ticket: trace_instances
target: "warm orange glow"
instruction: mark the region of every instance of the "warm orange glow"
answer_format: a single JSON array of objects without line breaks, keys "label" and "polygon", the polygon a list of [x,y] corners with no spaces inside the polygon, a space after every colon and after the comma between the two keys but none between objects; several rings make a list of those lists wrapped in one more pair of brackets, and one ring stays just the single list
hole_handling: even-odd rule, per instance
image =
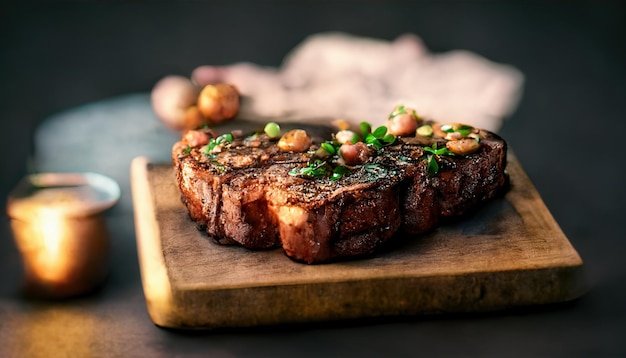
[{"label": "warm orange glow", "polygon": [[[79,175],[56,175],[50,174],[36,177],[40,182],[11,197],[8,203],[7,211],[11,219],[11,224],[15,240],[23,259],[26,291],[33,294],[54,297],[63,297],[87,292],[101,282],[107,272],[108,258],[108,233],[103,216],[99,214],[114,203],[119,195],[119,188],[112,187],[111,195],[100,201],[102,195]],[[52,180],[49,187],[41,184],[44,180]],[[98,180],[99,178],[86,176],[87,179]]]},{"label": "warm orange glow", "polygon": [[33,266],[36,276],[46,281],[57,282],[63,282],[67,280],[67,276],[68,264],[71,259],[68,254],[68,252],[63,245],[67,245],[67,241],[63,239],[67,238],[67,221],[64,221],[61,212],[53,208],[45,207],[38,210],[38,215],[33,215],[39,223],[35,229],[40,229],[39,235],[33,235],[27,239],[35,241],[31,244],[39,249],[33,252]]}]

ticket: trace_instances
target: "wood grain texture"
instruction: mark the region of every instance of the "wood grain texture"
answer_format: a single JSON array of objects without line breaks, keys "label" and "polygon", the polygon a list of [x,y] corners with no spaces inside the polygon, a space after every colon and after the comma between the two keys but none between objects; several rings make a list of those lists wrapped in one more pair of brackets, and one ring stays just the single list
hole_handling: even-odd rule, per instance
[{"label": "wood grain texture", "polygon": [[251,251],[240,247],[220,246],[194,227],[181,200],[171,165],[152,163],[145,157],[136,158],[132,163],[131,176],[138,248],[143,287],[149,314],[155,325],[172,328],[226,328],[386,316],[489,311],[521,306],[569,301],[583,295],[586,289],[583,272],[583,262],[551,215],[531,182],[511,153],[508,166],[512,187],[505,197],[492,201],[469,218],[447,225],[421,237],[405,238],[392,248],[371,257],[358,260],[319,265],[309,265],[293,262],[279,249],[267,251]]}]

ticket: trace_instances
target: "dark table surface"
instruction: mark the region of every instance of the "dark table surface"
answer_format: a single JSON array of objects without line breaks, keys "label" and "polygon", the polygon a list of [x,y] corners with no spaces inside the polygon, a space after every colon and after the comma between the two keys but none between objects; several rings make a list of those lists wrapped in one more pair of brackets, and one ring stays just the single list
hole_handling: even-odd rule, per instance
[{"label": "dark table surface", "polygon": [[[622,229],[626,196],[622,138],[626,130],[624,116],[626,104],[626,7],[622,3],[500,2],[311,2],[295,3],[279,1],[256,2],[234,1],[223,4],[118,2],[104,3],[3,4],[0,13],[0,91],[1,199],[32,166],[71,165],[57,162],[33,163],[32,157],[38,152],[36,135],[51,121],[108,106],[123,108],[119,101],[144,101],[154,82],[169,73],[188,75],[194,67],[204,64],[226,64],[244,60],[268,66],[279,66],[282,56],[309,34],[332,29],[391,40],[406,31],[420,35],[433,52],[462,48],[519,68],[526,76],[524,95],[516,113],[506,121],[500,133],[507,139],[558,223],[584,260],[590,291],[576,302],[487,314],[426,317],[322,324],[229,332],[177,332],[154,327],[147,314],[139,274],[134,232],[128,206],[120,205],[107,215],[114,231],[110,276],[102,289],[87,297],[59,302],[28,301],[20,295],[21,265],[5,216],[0,221],[0,357],[44,356],[347,356],[625,356],[626,303],[626,243]],[[70,163],[81,165],[89,158],[87,152]]]}]

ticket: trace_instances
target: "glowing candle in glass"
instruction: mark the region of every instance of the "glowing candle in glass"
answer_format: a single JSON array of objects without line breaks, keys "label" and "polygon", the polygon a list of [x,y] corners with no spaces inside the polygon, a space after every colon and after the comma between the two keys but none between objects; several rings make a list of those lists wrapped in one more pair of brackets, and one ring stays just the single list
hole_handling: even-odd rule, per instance
[{"label": "glowing candle in glass", "polygon": [[113,206],[119,200],[120,190],[118,184],[108,177],[92,173],[46,173],[32,175],[24,178],[8,197],[7,212],[10,218],[14,239],[23,259],[26,293],[30,295],[53,298],[67,297],[87,293],[99,285],[104,279],[108,271],[109,249],[109,237],[103,212]]}]

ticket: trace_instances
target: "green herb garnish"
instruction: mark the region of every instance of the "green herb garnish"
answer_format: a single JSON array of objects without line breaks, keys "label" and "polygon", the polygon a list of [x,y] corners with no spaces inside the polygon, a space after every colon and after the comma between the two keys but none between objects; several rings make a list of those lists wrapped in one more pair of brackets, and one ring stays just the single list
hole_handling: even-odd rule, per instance
[{"label": "green herb garnish", "polygon": [[474,128],[471,126],[462,124],[460,125],[452,125],[446,124],[441,126],[441,130],[446,133],[458,133],[463,137],[465,137],[472,133],[472,132]]},{"label": "green herb garnish", "polygon": [[183,149],[182,153],[185,155],[187,155],[191,153],[192,148],[188,145]]},{"label": "green herb garnish", "polygon": [[221,135],[216,138],[211,138],[208,143],[205,150],[204,154],[208,156],[212,156],[214,151],[217,146],[221,146],[229,144],[233,142],[234,138],[234,137],[231,133],[227,133]]},{"label": "green herb garnish", "polygon": [[379,149],[386,145],[390,145],[394,143],[396,139],[396,136],[387,133],[387,126],[380,126],[376,128],[372,133],[371,129],[372,129],[370,124],[366,122],[361,122],[360,127],[362,132],[363,138],[364,143],[371,145]]},{"label": "green herb garnish", "polygon": [[308,178],[321,178],[330,175],[330,180],[335,181],[345,176],[351,172],[346,166],[339,165],[331,169],[330,164],[325,161],[317,159],[305,167],[292,169],[289,173],[290,175]]},{"label": "green herb garnish", "polygon": [[438,165],[439,156],[454,156],[455,154],[450,151],[445,147],[437,148],[437,143],[435,142],[432,147],[427,146],[423,147],[424,151],[430,153],[426,155],[427,167],[428,175],[435,176],[438,172],[440,168],[439,163]]},{"label": "green herb garnish", "polygon": [[[289,172],[290,175],[311,178],[319,178],[329,176],[332,181],[337,180],[349,174],[351,170],[347,167],[333,162],[339,157],[339,150],[342,144],[335,140],[320,143],[320,148],[312,153],[314,160],[308,166],[294,169]],[[387,133],[387,126],[379,126],[372,131],[371,125],[365,121],[360,123],[361,136],[356,132],[352,138],[351,143],[354,144],[358,142],[363,138],[363,142],[379,149],[384,146],[393,144],[396,140],[396,136]]]},{"label": "green herb garnish", "polygon": [[438,173],[439,169],[439,166],[436,159],[434,155],[430,154],[426,156],[427,166],[427,171],[430,176],[434,176]]},{"label": "green herb garnish", "polygon": [[350,171],[347,167],[339,165],[333,169],[330,179],[330,180],[334,181],[339,179],[341,178],[350,172]]},{"label": "green herb garnish", "polygon": [[371,133],[371,129],[372,129],[370,124],[366,122],[361,122],[360,124],[360,128],[362,135],[361,137],[364,138],[369,134]]},{"label": "green herb garnish", "polygon": [[454,154],[445,147],[439,148],[437,148],[437,143],[434,143],[432,147],[427,146],[423,147],[424,150],[435,155],[448,155],[453,156]]},{"label": "green herb garnish", "polygon": [[321,143],[321,148],[331,155],[333,155],[337,154],[338,150],[334,143],[326,141],[328,142],[325,142]]},{"label": "green herb garnish", "polygon": [[227,133],[221,135],[216,138],[216,142],[219,144],[229,144],[233,142],[234,141],[234,137],[231,133]]},{"label": "green herb garnish", "polygon": [[387,131],[387,127],[385,126],[381,126],[377,128],[372,133],[372,135],[376,138],[382,138],[386,135]]},{"label": "green herb garnish", "polygon": [[293,176],[299,176],[313,178],[320,178],[326,176],[329,172],[328,168],[328,164],[324,161],[317,159],[311,163],[307,166],[302,168],[294,168],[288,173]]}]

